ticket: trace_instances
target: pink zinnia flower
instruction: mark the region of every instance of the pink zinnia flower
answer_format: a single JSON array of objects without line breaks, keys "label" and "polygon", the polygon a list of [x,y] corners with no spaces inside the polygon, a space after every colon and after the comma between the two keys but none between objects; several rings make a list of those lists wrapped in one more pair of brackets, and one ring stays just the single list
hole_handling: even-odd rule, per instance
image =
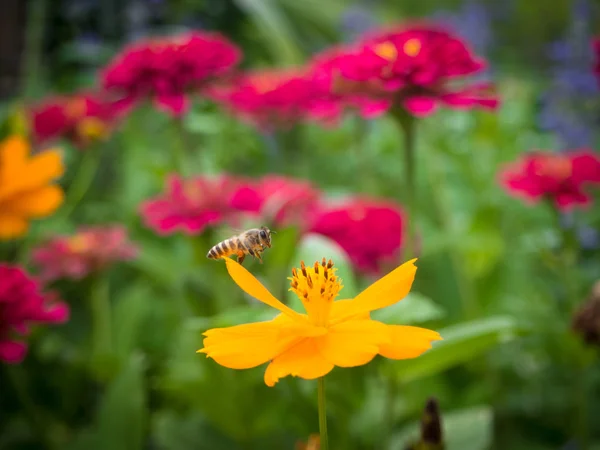
[{"label": "pink zinnia flower", "polygon": [[348,56],[358,50],[347,47],[335,47],[313,56],[310,66],[310,75],[320,94],[320,99],[311,111],[311,115],[316,118],[320,117],[327,121],[334,121],[340,118],[341,114],[348,109],[357,111],[362,117],[369,119],[382,115],[390,108],[391,102],[387,97],[380,98],[379,92],[374,92],[368,87],[368,83],[360,83],[348,80],[342,76],[340,67]]},{"label": "pink zinnia flower", "polygon": [[238,210],[257,214],[280,227],[295,225],[304,230],[316,211],[321,192],[308,181],[275,175],[268,175],[253,183],[240,187],[233,198],[232,206]]},{"label": "pink zinnia flower", "polygon": [[338,206],[322,207],[309,231],[329,237],[336,242],[347,252],[355,266],[360,270],[376,273],[380,270],[381,264],[398,256],[402,244],[403,226],[403,214],[400,208],[393,203],[365,198],[353,198]]},{"label": "pink zinnia flower", "polygon": [[106,89],[117,91],[133,102],[145,96],[153,98],[158,106],[163,108],[176,117],[187,111],[187,91],[194,89],[201,89],[209,82],[226,74],[239,61],[241,54],[236,46],[218,34],[192,32],[187,34],[139,41],[124,49],[109,65],[103,72],[102,83]]},{"label": "pink zinnia flower", "polygon": [[208,95],[216,101],[223,104],[235,114],[255,125],[264,128],[284,127],[292,125],[296,122],[311,117],[313,110],[317,110],[325,92],[319,84],[314,83],[312,79],[304,69],[271,69],[242,74],[236,79],[224,84],[213,86],[209,91]]},{"label": "pink zinnia flower", "polygon": [[376,34],[364,40],[358,49],[350,51],[336,60],[337,69],[342,79],[334,80],[333,87],[341,93],[347,92],[369,95],[375,99],[386,100],[391,104],[399,104],[415,116],[425,116],[433,113],[440,103],[453,108],[472,108],[478,106],[494,109],[499,103],[490,83],[478,83],[460,87],[454,87],[453,82],[482,71],[485,67],[484,61],[475,57],[463,41],[440,28],[424,25],[397,29]]},{"label": "pink zinnia flower", "polygon": [[32,252],[32,263],[38,267],[41,280],[50,281],[62,278],[79,280],[90,274],[104,269],[114,262],[132,260],[137,254],[137,248],[129,242],[126,229],[118,225],[113,226],[93,226],[81,228],[73,236],[56,236]]},{"label": "pink zinnia flower", "polygon": [[235,196],[244,191],[249,182],[229,176],[212,177],[200,176],[187,179],[183,179],[178,175],[174,174],[168,177],[164,194],[142,203],[141,208],[142,217],[147,227],[162,235],[166,235],[181,231],[189,235],[201,234],[205,228],[226,222],[232,225],[237,224],[236,216],[240,215],[234,204],[239,203]]},{"label": "pink zinnia flower", "polygon": [[521,197],[532,204],[544,199],[550,199],[559,210],[568,210],[578,205],[585,206],[590,204],[591,198],[583,189],[586,184],[600,184],[600,158],[590,151],[583,150],[577,152],[557,154],[536,151],[524,156],[521,160],[507,166],[500,174],[501,183],[509,194]]},{"label": "pink zinnia flower", "polygon": [[21,267],[4,264],[0,264],[0,360],[9,363],[20,363],[27,353],[27,344],[21,339],[29,333],[29,325],[36,323],[63,323],[69,319],[69,308],[65,303],[58,301],[55,295],[42,292],[38,283],[27,274]]},{"label": "pink zinnia flower", "polygon": [[29,112],[34,140],[39,144],[43,144],[54,139],[63,138],[70,140],[79,147],[86,147],[91,143],[109,137],[116,123],[127,111],[127,106],[124,102],[108,100],[96,93],[81,93],[66,97],[54,97],[32,107]]}]

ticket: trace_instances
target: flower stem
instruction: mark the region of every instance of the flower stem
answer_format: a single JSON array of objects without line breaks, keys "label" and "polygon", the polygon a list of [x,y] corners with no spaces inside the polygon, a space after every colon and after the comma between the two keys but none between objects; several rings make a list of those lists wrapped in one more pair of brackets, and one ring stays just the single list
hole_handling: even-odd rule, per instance
[{"label": "flower stem", "polygon": [[21,366],[17,365],[5,365],[9,381],[15,393],[20,404],[23,409],[32,428],[38,435],[39,439],[43,442],[46,449],[54,449],[58,448],[51,435],[48,430],[47,415],[33,400],[30,395],[30,391],[27,386],[27,374],[23,371]]},{"label": "flower stem", "polygon": [[189,156],[192,154],[194,146],[190,141],[188,133],[185,129],[182,119],[177,117],[174,120],[175,129],[179,139],[179,145],[173,146],[172,154],[174,170],[184,177],[189,174]]},{"label": "flower stem", "polygon": [[327,427],[326,406],[325,383],[325,377],[320,377],[318,380],[318,408],[319,420],[320,442],[320,450],[328,450],[328,434]]},{"label": "flower stem", "polygon": [[101,153],[97,147],[88,149],[84,153],[74,179],[69,187],[67,198],[65,204],[57,216],[63,220],[69,217],[84,197],[89,189],[95,177],[100,161]]},{"label": "flower stem", "polygon": [[93,277],[91,291],[90,304],[92,319],[92,363],[94,367],[100,369],[104,358],[109,355],[112,349],[111,324],[111,309],[109,297],[109,285],[107,277],[99,274]]},{"label": "flower stem", "polygon": [[392,111],[392,116],[401,130],[403,135],[404,166],[406,183],[405,181],[404,188],[406,194],[406,200],[405,204],[408,212],[408,216],[406,238],[403,243],[404,251],[404,260],[412,258],[416,256],[414,224],[416,217],[416,181],[415,177],[416,169],[415,155],[416,149],[416,118],[401,108],[397,108]]}]

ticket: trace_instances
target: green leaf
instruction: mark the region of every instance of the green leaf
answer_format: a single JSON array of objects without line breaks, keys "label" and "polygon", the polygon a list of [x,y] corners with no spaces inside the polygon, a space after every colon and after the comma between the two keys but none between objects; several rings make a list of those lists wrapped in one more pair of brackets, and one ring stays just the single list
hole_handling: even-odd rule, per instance
[{"label": "green leaf", "polygon": [[[292,267],[299,267],[300,261],[304,261],[307,265],[311,265],[325,257],[327,260],[331,259],[334,263],[337,269],[337,276],[342,279],[343,288],[340,294],[340,298],[352,298],[358,294],[357,284],[354,277],[352,265],[346,252],[336,243],[330,239],[320,235],[309,233],[303,237],[298,247],[297,252],[293,260],[293,266],[289,268],[289,274]],[[293,292],[288,291],[288,304],[298,311],[304,310],[301,302]]]},{"label": "green leaf", "polygon": [[397,378],[401,381],[407,382],[439,373],[449,368],[474,359],[494,347],[514,338],[517,333],[516,323],[511,318],[497,316],[458,324],[439,331],[444,340],[434,342],[433,347],[420,357],[413,359],[395,362],[392,366]]},{"label": "green leaf", "polygon": [[376,320],[389,324],[412,324],[438,320],[445,316],[445,311],[431,299],[421,294],[410,292],[407,297],[391,306],[371,312],[371,317]]},{"label": "green leaf", "polygon": [[123,365],[136,348],[138,344],[138,339],[142,331],[141,327],[147,316],[151,303],[149,300],[153,294],[147,285],[135,284],[130,287],[124,289],[120,294],[115,307],[113,317],[114,341],[113,348]]},{"label": "green leaf", "polygon": [[145,384],[143,375],[144,367],[143,358],[138,354],[133,354],[130,358],[128,364],[108,387],[100,405],[97,417],[96,426],[97,435],[95,440],[97,449],[126,450],[142,449],[146,425]]},{"label": "green leaf", "polygon": [[[446,413],[442,412],[442,423],[443,437],[445,445],[445,450],[485,450],[489,448],[492,442],[493,430],[493,416],[492,409],[487,406],[472,407],[474,408],[463,409]],[[420,427],[419,422],[414,422],[392,437],[388,450],[404,450],[408,444],[417,440],[420,433]]]},{"label": "green leaf", "polygon": [[237,5],[248,14],[255,23],[256,29],[259,33],[263,35],[264,43],[271,51],[274,57],[284,64],[296,64],[300,62],[302,58],[297,46],[297,38],[294,33],[292,25],[276,1],[270,0],[236,0]]}]

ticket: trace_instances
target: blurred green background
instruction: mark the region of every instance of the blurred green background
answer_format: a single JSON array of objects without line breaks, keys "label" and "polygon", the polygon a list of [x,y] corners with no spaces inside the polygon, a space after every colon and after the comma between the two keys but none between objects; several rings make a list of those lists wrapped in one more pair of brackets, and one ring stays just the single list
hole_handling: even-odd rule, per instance
[{"label": "blurred green background", "polygon": [[[416,424],[428,397],[439,399],[447,450],[600,449],[600,371],[597,352],[569,329],[574,305],[566,303],[565,278],[575,277],[577,304],[584,303],[600,273],[600,208],[571,214],[560,222],[545,205],[529,206],[507,195],[496,181],[499,167],[531,149],[560,150],[582,146],[598,150],[599,101],[576,76],[591,69],[575,57],[600,30],[598,3],[562,0],[495,1],[289,0],[4,0],[0,20],[0,117],[4,136],[14,127],[14,114],[23,104],[94,85],[97,73],[125,44],[143,36],[195,29],[220,31],[243,49],[242,68],[279,67],[304,63],[312,54],[383,24],[426,18],[454,23],[458,32],[491,65],[485,77],[495,82],[503,104],[497,112],[442,110],[419,122],[417,140],[417,210],[413,218],[422,246],[416,283],[407,299],[379,313],[386,323],[413,324],[437,330],[446,339],[420,358],[401,362],[379,358],[365,367],[335,370],[327,377],[331,449],[404,449],[418,435]],[[288,377],[270,389],[263,384],[263,367],[244,371],[228,370],[194,352],[201,347],[205,329],[271,318],[268,307],[244,300],[222,265],[205,259],[205,252],[228,230],[211,229],[201,235],[160,237],[141,224],[139,203],[159,193],[171,168],[171,151],[182,143],[168,116],[146,105],[136,109],[107,141],[93,149],[99,160],[83,200],[66,220],[59,215],[36,223],[19,250],[27,264],[27,249],[54,233],[71,233],[81,224],[124,223],[141,251],[138,259],[116,265],[101,275],[110,292],[113,350],[92,361],[85,343],[91,327],[87,304],[97,279],[54,284],[71,308],[71,320],[63,326],[35,330],[26,360],[18,366],[0,365],[0,449],[138,449],[193,450],[292,449],[318,430],[315,382]],[[405,199],[401,134],[389,116],[367,121],[351,115],[330,129],[309,122],[267,135],[206,101],[197,99],[182,122],[193,152],[188,153],[190,172],[197,174],[229,173],[255,177],[276,173],[307,179],[333,198],[358,193],[403,203]],[[295,245],[296,229],[279,230],[262,266],[253,263],[248,267],[279,295],[287,297],[284,278],[300,259],[311,261],[335,254],[349,297],[375,279],[352,268],[346,255],[326,239],[304,238]],[[89,154],[62,142],[68,170],[61,181],[67,192]],[[563,234],[575,232],[578,262],[566,270],[557,254]],[[23,393],[10,383],[19,378]]]}]

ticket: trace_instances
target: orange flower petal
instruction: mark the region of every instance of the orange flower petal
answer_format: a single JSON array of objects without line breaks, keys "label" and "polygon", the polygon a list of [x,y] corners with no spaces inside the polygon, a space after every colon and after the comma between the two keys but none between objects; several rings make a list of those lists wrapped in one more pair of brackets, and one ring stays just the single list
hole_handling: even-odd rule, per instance
[{"label": "orange flower petal", "polygon": [[27,142],[21,136],[17,136],[8,138],[0,143],[0,200],[15,192],[15,184],[19,184],[26,166],[29,149]]},{"label": "orange flower petal", "polygon": [[315,339],[318,348],[320,352],[328,361],[337,366],[344,367],[352,367],[366,364],[372,360],[378,353],[381,345],[391,343],[390,334],[386,327],[383,323],[371,320],[350,320],[331,327],[328,334]]},{"label": "orange flower petal", "polygon": [[426,351],[431,348],[431,342],[444,339],[437,332],[423,328],[411,326],[385,325],[390,335],[391,343],[380,346],[379,354],[387,358],[396,359],[407,359],[414,358],[422,354]]},{"label": "orange flower petal", "polygon": [[10,199],[3,203],[2,207],[16,215],[21,215],[27,217],[42,217],[51,213],[57,209],[63,201],[64,197],[62,189],[57,186],[47,186],[34,190],[14,195]]},{"label": "orange flower petal", "polygon": [[266,304],[299,321],[307,322],[307,318],[301,315],[284,304],[273,296],[263,284],[259,281],[246,269],[238,263],[230,258],[225,258],[227,269],[231,277],[237,285],[249,295]]},{"label": "orange flower petal", "polygon": [[264,379],[267,386],[273,387],[280,379],[288,375],[295,376],[306,379],[315,379],[325,375],[333,369],[334,365],[322,356],[317,348],[314,338],[307,338],[292,347],[288,349],[278,356],[270,363],[265,372]]},{"label": "orange flower petal", "polygon": [[219,364],[226,367],[236,369],[243,369],[255,367],[272,359],[307,336],[323,335],[327,330],[315,327],[308,323],[302,324],[282,314],[272,321],[246,324],[225,328],[212,329],[205,332],[204,348],[198,351],[212,358]]},{"label": "orange flower petal", "polygon": [[0,143],[0,166],[2,167],[1,171],[7,173],[15,169],[17,169],[25,165],[29,152],[29,146],[26,140],[20,136],[14,136],[6,139]]},{"label": "orange flower petal", "polygon": [[60,151],[56,149],[47,150],[34,156],[30,161],[28,165],[28,169],[30,172],[30,177],[38,183],[45,184],[61,176],[64,172],[64,168]]},{"label": "orange flower petal", "polygon": [[368,287],[351,301],[338,306],[346,311],[341,311],[333,323],[338,323],[349,318],[389,306],[403,299],[409,292],[415,277],[417,268],[414,264],[416,258],[403,264],[382,278],[378,280]]},{"label": "orange flower petal", "polygon": [[[26,233],[28,228],[28,224],[25,219],[17,215],[13,215],[2,212],[0,215],[0,239],[10,239],[14,238],[19,237]],[[1,204],[0,208],[2,208]]]}]

